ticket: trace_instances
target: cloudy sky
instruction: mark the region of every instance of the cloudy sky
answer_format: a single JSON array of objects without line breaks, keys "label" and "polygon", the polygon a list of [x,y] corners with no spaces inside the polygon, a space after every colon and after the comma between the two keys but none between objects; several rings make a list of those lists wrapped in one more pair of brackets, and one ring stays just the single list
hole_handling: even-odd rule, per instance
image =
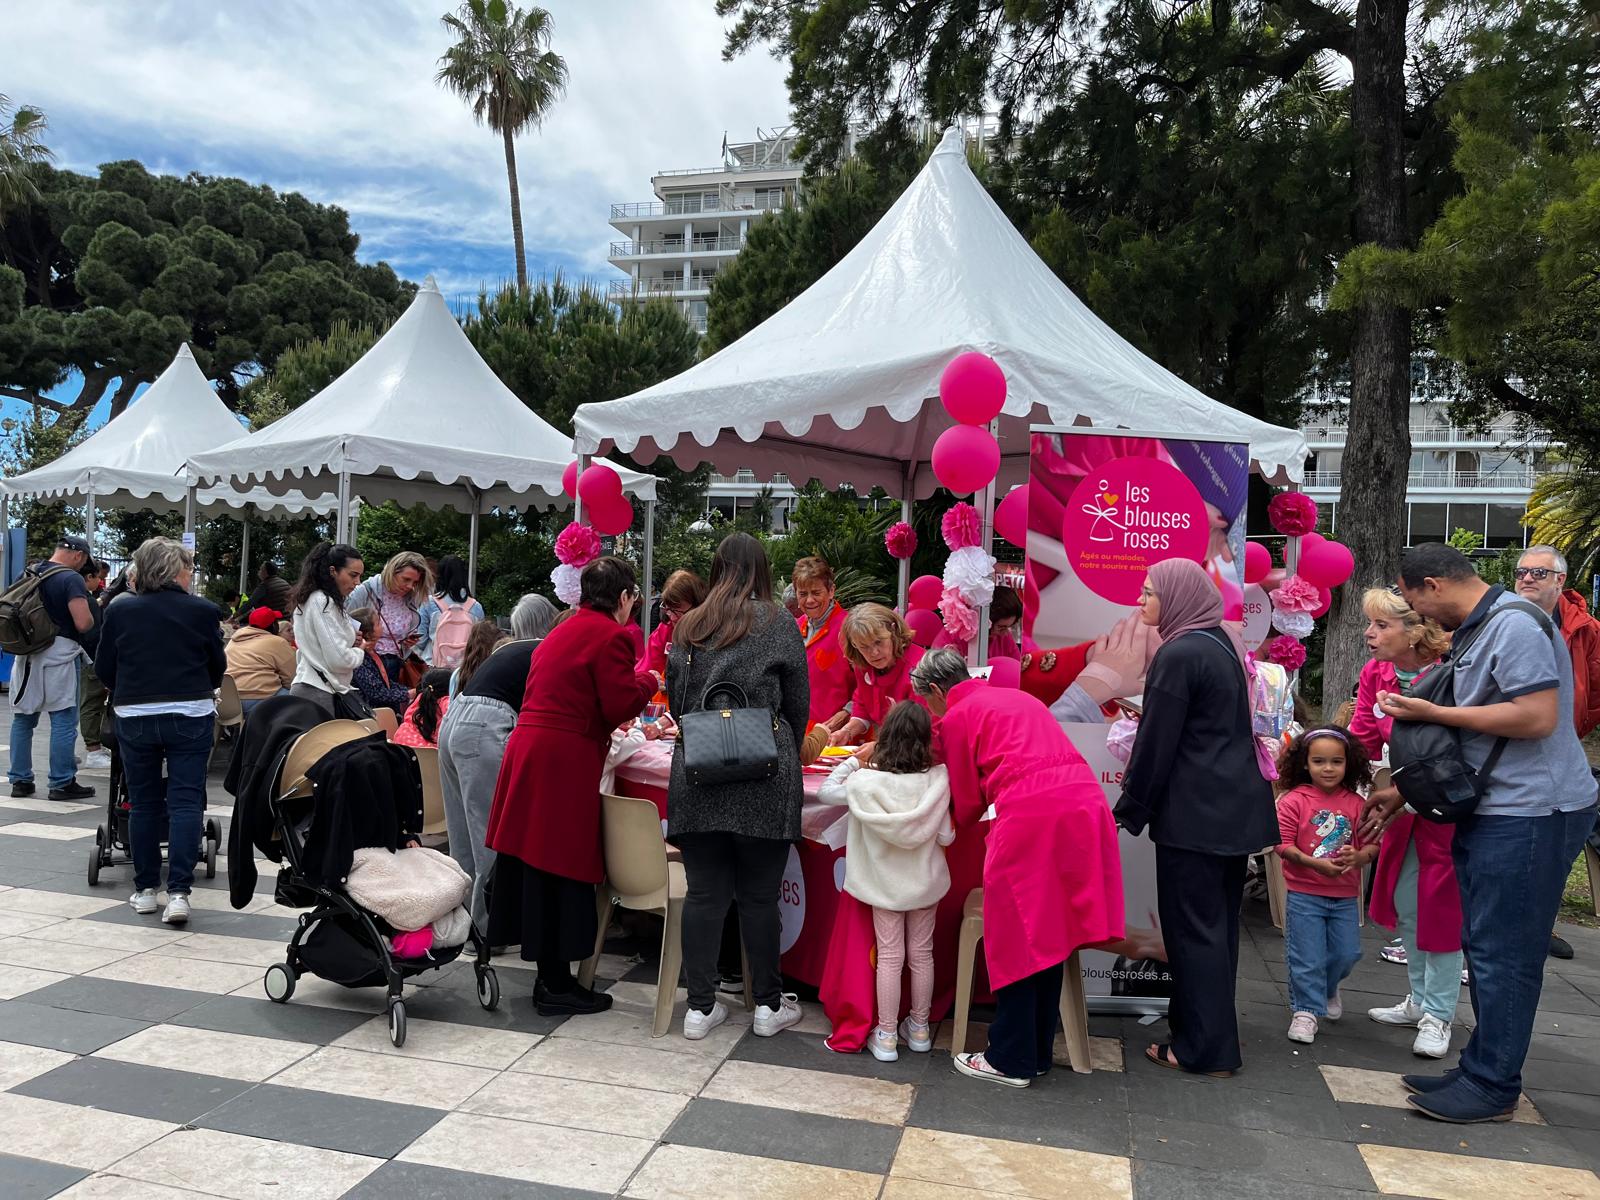
[{"label": "cloudy sky", "polygon": [[[2,89],[16,101],[44,109],[58,166],[89,172],[102,162],[135,157],[156,171],[239,176],[346,208],[361,239],[361,258],[386,260],[411,280],[434,273],[446,295],[461,296],[514,275],[504,160],[499,137],[474,124],[467,106],[432,82],[437,59],[449,40],[438,19],[451,0],[234,0],[52,0],[48,4],[7,5]],[[783,65],[761,54],[722,62],[723,25],[711,0],[543,0],[554,21],[553,47],[568,62],[569,90],[541,129],[518,139],[518,162],[530,272],[618,278],[606,261],[611,202],[650,199],[649,176],[660,169],[715,164],[724,134],[741,141],[788,119]]]}]

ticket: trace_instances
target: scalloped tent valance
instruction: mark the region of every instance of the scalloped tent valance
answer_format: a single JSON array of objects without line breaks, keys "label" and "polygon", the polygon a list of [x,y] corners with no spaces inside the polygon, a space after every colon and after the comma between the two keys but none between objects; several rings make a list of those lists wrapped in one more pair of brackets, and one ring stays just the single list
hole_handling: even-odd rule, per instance
[{"label": "scalloped tent valance", "polygon": [[[371,503],[393,502],[467,509],[469,496],[481,507],[561,506],[567,504],[560,477],[573,456],[570,439],[532,413],[478,355],[430,278],[404,314],[362,358],[309,401],[266,428],[189,458],[189,476],[201,484],[224,481],[239,489],[261,487],[275,494],[295,489],[311,495],[338,495],[342,474],[349,477],[351,494]],[[628,494],[653,500],[656,478],[618,467]]]},{"label": "scalloped tent valance", "polygon": [[1300,432],[1269,425],[1206,396],[1135,349],[1090,311],[1044,264],[970,172],[960,131],[952,128],[901,198],[858,245],[810,288],[743,338],[673,378],[619,400],[583,405],[577,410],[575,448],[588,455],[613,447],[647,461],[661,453],[685,468],[707,461],[723,472],[749,467],[763,478],[781,471],[798,483],[814,476],[827,485],[883,486],[891,495],[925,497],[937,486],[930,467],[932,443],[951,422],[936,400],[940,373],[955,355],[973,349],[993,356],[1008,376],[1008,398],[1000,421],[1001,491],[1026,479],[1029,424],[1085,425],[1248,441],[1255,469],[1274,484],[1301,480],[1308,447]]}]

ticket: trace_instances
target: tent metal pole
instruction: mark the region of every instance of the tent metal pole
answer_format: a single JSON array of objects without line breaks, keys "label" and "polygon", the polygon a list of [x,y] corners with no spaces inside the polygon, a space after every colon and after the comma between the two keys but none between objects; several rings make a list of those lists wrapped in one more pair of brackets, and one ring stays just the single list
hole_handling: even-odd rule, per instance
[{"label": "tent metal pole", "polygon": [[92,490],[87,493],[85,509],[85,537],[91,547],[91,558],[94,557],[94,550],[96,531],[96,495]]},{"label": "tent metal pole", "polygon": [[[195,526],[196,484],[191,481],[186,488],[184,518],[184,545],[193,552],[197,549],[197,531]],[[198,573],[191,573],[190,593],[197,593],[199,586]]]},{"label": "tent metal pole", "polygon": [[[573,498],[573,522],[582,524],[583,519],[583,507],[580,494]],[[590,462],[590,456],[579,453],[577,460],[577,474],[580,479]]]},{"label": "tent metal pole", "polygon": [[362,511],[366,505],[360,496],[353,496],[350,501],[350,526],[346,541],[352,546],[357,545],[357,540],[359,536],[359,525]]},{"label": "tent metal pole", "polygon": [[7,561],[9,550],[9,534],[10,530],[9,519],[9,493],[0,492],[0,587],[8,585],[9,581],[5,571],[9,565]]},{"label": "tent metal pole", "polygon": [[[914,489],[916,473],[916,463],[907,463],[903,476],[901,514],[901,520],[910,525],[913,519]],[[899,560],[898,567],[898,611],[903,615],[908,612],[911,563],[910,558]]]},{"label": "tent metal pole", "polygon": [[[998,475],[980,493],[979,504],[982,532],[982,545],[985,553],[992,556],[994,539],[993,521],[998,487]],[[987,645],[990,631],[990,608],[986,605],[979,610],[979,623],[974,645],[969,648],[969,661],[980,668],[988,663]],[[999,422],[997,418],[988,425],[990,434],[998,438]]]},{"label": "tent metal pole", "polygon": [[249,595],[248,582],[249,557],[250,549],[250,526],[247,514],[241,514],[241,541],[239,587],[241,599]]},{"label": "tent metal pole", "polygon": [[469,484],[467,488],[471,501],[470,516],[468,570],[469,578],[469,588],[474,590],[475,595],[480,525],[481,491]]},{"label": "tent metal pole", "polygon": [[348,470],[341,470],[339,478],[335,542],[344,542],[349,535],[350,521],[350,488]]},{"label": "tent metal pole", "polygon": [[656,502],[652,497],[645,502],[645,523],[642,571],[643,575],[641,625],[647,643],[652,631],[651,608],[651,598],[653,591],[654,530]]}]

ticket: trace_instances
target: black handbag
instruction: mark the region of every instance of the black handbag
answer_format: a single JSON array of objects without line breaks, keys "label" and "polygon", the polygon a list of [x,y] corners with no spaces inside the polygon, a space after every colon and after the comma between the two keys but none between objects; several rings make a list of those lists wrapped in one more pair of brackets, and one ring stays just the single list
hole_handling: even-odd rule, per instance
[{"label": "black handbag", "polygon": [[375,715],[370,705],[357,687],[341,692],[334,689],[332,683],[321,669],[313,666],[313,669],[327,686],[331,694],[332,710],[335,719],[362,721],[375,719]]},{"label": "black handbag", "polygon": [[[713,785],[773,778],[778,771],[777,719],[769,708],[751,708],[743,689],[733,683],[717,682],[708,686],[696,710],[679,715],[679,740],[682,747],[686,777],[692,785]],[[692,651],[687,662],[692,669]]]},{"label": "black handbag", "polygon": [[[1408,806],[1421,817],[1439,824],[1455,824],[1474,813],[1483,796],[1487,782],[1508,744],[1508,737],[1497,738],[1482,766],[1474,770],[1465,759],[1460,730],[1452,726],[1395,719],[1389,743],[1393,782]],[[1453,678],[1455,668],[1488,624],[1503,612],[1516,608],[1534,615],[1546,633],[1554,642],[1554,625],[1545,612],[1527,601],[1514,601],[1489,613],[1465,643],[1453,646],[1450,661],[1423,674],[1413,684],[1407,694],[1442,707],[1455,707]]]}]

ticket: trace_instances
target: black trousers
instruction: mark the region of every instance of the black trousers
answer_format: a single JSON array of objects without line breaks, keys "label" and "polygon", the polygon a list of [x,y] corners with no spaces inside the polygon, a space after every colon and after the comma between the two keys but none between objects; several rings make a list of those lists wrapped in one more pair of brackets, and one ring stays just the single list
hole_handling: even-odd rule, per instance
[{"label": "black trousers", "polygon": [[996,1013],[989,1029],[985,1059],[997,1070],[1008,1076],[1031,1079],[1048,1071],[1052,1065],[1054,1037],[1060,1023],[1059,1009],[1065,964],[1058,964],[995,990]]},{"label": "black trousers", "polygon": [[1173,1056],[1184,1069],[1197,1072],[1234,1071],[1242,1065],[1235,998],[1239,939],[1239,915],[1248,856],[1221,856],[1156,845],[1156,869],[1159,915],[1173,981],[1169,1020]]},{"label": "black trousers", "polygon": [[728,833],[700,833],[678,838],[687,881],[682,930],[684,970],[689,1008],[710,1013],[716,997],[719,953],[730,902],[736,901],[755,1003],[777,1008],[781,1002],[779,893],[790,847],[787,841],[749,837]]}]

